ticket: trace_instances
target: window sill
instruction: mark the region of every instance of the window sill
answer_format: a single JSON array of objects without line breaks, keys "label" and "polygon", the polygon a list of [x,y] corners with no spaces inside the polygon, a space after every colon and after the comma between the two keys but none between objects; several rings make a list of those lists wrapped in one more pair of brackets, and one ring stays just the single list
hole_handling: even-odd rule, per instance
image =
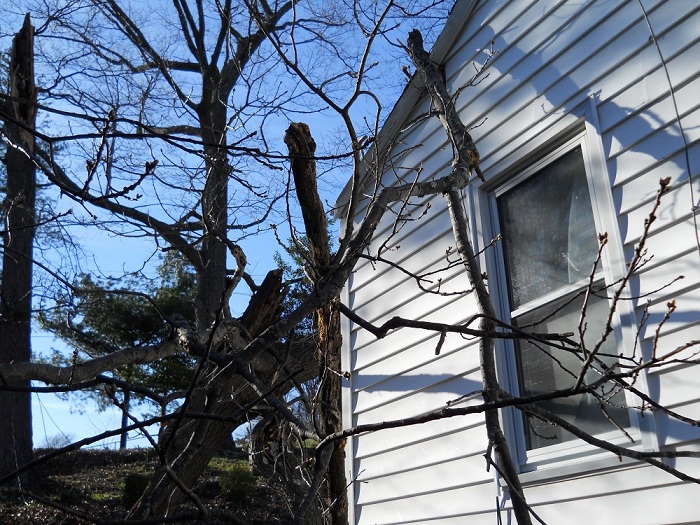
[{"label": "window sill", "polygon": [[[618,457],[607,451],[600,451],[595,453],[557,461],[553,461],[546,464],[537,466],[525,465],[524,468],[533,470],[521,471],[519,478],[523,487],[554,483],[567,478],[592,476],[604,471],[628,469],[641,467],[646,464],[633,458],[623,457]],[[641,445],[638,441],[629,448],[634,449],[641,449]]]}]

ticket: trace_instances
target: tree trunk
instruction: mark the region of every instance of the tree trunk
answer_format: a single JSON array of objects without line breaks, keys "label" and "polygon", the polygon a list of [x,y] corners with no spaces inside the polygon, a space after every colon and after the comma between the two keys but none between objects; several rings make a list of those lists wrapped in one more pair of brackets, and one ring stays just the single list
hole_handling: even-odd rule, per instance
[{"label": "tree trunk", "polygon": [[[339,298],[335,297],[328,305],[316,311],[316,317],[318,329],[318,342],[320,365],[320,385],[318,395],[322,425],[324,437],[331,434],[342,431],[342,410],[341,357],[342,339],[340,328]],[[331,510],[330,514],[333,525],[347,525],[348,515],[347,480],[345,473],[345,458],[344,441],[336,444],[330,459],[327,477],[328,481]]]},{"label": "tree trunk", "polygon": [[[166,427],[159,440],[164,452],[166,463],[158,468],[144,495],[131,512],[131,517],[141,518],[170,516],[178,504],[184,501],[187,495],[183,488],[191,488],[214,455],[229,438],[234,429],[247,421],[249,411],[256,404],[262,402],[260,393],[232,367],[225,372],[213,363],[205,367],[198,383],[199,388],[188,398],[185,410],[187,414],[198,414],[203,418],[191,419],[184,417],[180,423],[176,420]],[[232,320],[223,321],[211,340],[215,350],[230,353],[239,351],[249,343],[249,332],[262,331],[279,319],[280,307],[287,290],[281,286],[281,271],[271,271],[251,301],[251,305],[241,318],[243,322]],[[263,354],[245,367],[263,383],[269,385],[274,383],[280,369],[277,361],[267,354]],[[293,354],[286,357],[296,370],[305,369],[296,379],[306,380],[310,375],[303,356]],[[291,388],[291,384],[278,378],[279,387],[274,393],[280,395]],[[218,346],[225,345],[225,349]]]},{"label": "tree trunk", "polygon": [[[123,396],[124,396],[122,404],[121,427],[124,428],[129,424],[129,418],[130,392],[129,390],[123,390]],[[119,450],[126,450],[128,437],[128,432],[123,432],[120,436],[120,441]]]},{"label": "tree trunk", "polygon": [[[28,362],[31,358],[30,330],[32,278],[32,251],[35,232],[35,203],[36,183],[34,166],[29,157],[34,148],[34,129],[36,113],[36,90],[34,84],[33,59],[33,29],[28,13],[22,28],[13,41],[10,65],[10,81],[13,111],[16,122],[5,122],[5,131],[10,140],[5,161],[7,170],[7,192],[4,207],[6,229],[3,233],[2,281],[0,287],[0,362]],[[7,392],[0,392],[0,418],[3,422],[3,428],[0,434],[0,476],[7,474],[32,459],[32,437],[31,396],[29,392]],[[18,386],[30,387],[29,381]]]},{"label": "tree trunk", "polygon": [[204,154],[206,165],[206,180],[201,200],[201,211],[204,228],[199,261],[192,261],[197,271],[197,289],[195,304],[198,330],[207,330],[221,313],[226,305],[223,304],[226,289],[227,259],[227,245],[221,240],[227,236],[228,206],[228,177],[230,170],[227,157],[226,142],[226,108],[223,102],[228,95],[218,90],[219,74],[213,67],[203,79],[203,92],[199,110],[200,125],[204,147]]},{"label": "tree trunk", "polygon": [[[331,260],[331,255],[325,211],[317,191],[316,176],[316,167],[314,157],[316,145],[306,124],[300,123],[292,123],[286,132],[285,139],[292,162],[292,170],[306,230],[315,282],[314,287],[321,281]],[[318,352],[320,384],[317,399],[321,421],[323,437],[342,431],[341,380],[341,355],[342,339],[340,328],[339,298],[335,297],[326,305],[315,311],[316,339]],[[346,525],[348,520],[347,482],[345,474],[345,452],[342,444],[335,446],[330,459],[327,475],[331,523],[335,525]]]}]

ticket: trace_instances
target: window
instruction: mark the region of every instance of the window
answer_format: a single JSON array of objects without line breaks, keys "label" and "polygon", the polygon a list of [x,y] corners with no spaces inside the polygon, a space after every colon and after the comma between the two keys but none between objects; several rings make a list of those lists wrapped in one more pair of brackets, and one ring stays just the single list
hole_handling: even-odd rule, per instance
[{"label": "window", "polygon": [[[587,287],[598,248],[598,235],[580,138],[549,155],[539,163],[515,177],[492,194],[493,218],[502,236],[499,271],[502,309],[514,325],[528,330],[551,333],[576,332],[583,300],[582,291]],[[511,346],[512,364],[512,380],[521,395],[534,395],[573,386],[581,368],[581,355],[525,341],[516,342]],[[610,418],[623,428],[631,425],[623,393],[611,390],[609,384],[603,392],[609,402],[603,412],[593,395],[588,394],[542,402],[542,406],[593,435],[617,430]],[[576,437],[562,429],[523,414],[515,421],[524,439],[525,454],[528,458],[542,448],[573,441]],[[609,311],[607,298],[592,297],[587,310],[586,344],[592,348],[600,335]],[[618,354],[616,339],[610,336],[599,353],[609,366],[614,363]],[[604,285],[603,273],[599,265],[595,278],[596,286]],[[590,382],[600,376],[591,368],[585,380]]]}]

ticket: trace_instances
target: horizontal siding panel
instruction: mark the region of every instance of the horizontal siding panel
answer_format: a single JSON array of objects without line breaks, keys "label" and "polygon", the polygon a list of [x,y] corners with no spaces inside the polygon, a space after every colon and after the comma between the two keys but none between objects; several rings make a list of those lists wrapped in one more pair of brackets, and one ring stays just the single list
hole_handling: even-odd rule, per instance
[{"label": "horizontal siding panel", "polygon": [[[377,368],[369,370],[369,367],[378,366],[381,371],[385,365],[387,371],[384,375],[390,375],[391,371],[402,370],[401,360],[406,359],[406,369],[412,369],[428,362],[434,357],[434,350],[437,343],[436,337],[433,333],[406,328],[401,328],[392,332],[383,339],[370,339],[375,336],[367,335],[366,331],[362,331],[357,334],[358,344],[358,349],[352,351],[351,360],[353,370],[362,375],[367,374],[375,376],[382,375],[377,373]],[[445,353],[456,351],[459,347],[451,339]]]},{"label": "horizontal siding panel", "polygon": [[[434,127],[434,123],[429,119],[425,119],[419,120],[421,116],[427,114],[430,108],[430,101],[428,97],[423,96],[410,111],[405,117],[405,122],[417,122],[411,126],[404,129],[397,135],[396,146],[392,149],[391,154],[392,159],[402,158],[406,151],[414,148],[421,143],[420,137],[424,139],[429,136],[427,132]],[[391,177],[395,175],[388,171],[383,174],[382,181],[387,180],[391,186]],[[415,90],[417,88],[411,85],[407,89]]]},{"label": "horizontal siding panel", "polygon": [[[654,415],[657,431],[657,438],[660,446],[665,447],[682,445],[691,442],[697,442],[700,438],[700,427],[684,422],[662,411],[656,411]],[[700,404],[696,403],[691,403],[693,404],[674,407],[674,412],[688,418],[700,420]],[[700,463],[700,460],[695,459],[696,463]],[[674,461],[679,461],[683,458],[678,458]]]},{"label": "horizontal siding panel", "polygon": [[666,371],[662,369],[657,373],[649,377],[649,393],[662,405],[669,408],[681,406],[685,406],[696,403],[700,403],[700,365],[690,365],[682,367],[675,367]]},{"label": "horizontal siding panel", "polygon": [[[413,278],[401,274],[397,276],[396,272],[390,273],[391,277],[399,277],[394,281],[386,277],[391,286],[381,288],[382,292],[377,293],[380,284],[376,282],[373,288],[368,288],[361,292],[352,292],[350,309],[365,320],[377,326],[382,325],[391,318],[398,316],[413,319],[423,319],[431,313],[459,301],[465,314],[470,314],[473,302],[464,270],[459,268],[450,269],[450,274],[445,274],[442,285],[434,284],[430,288],[422,290]],[[363,335],[358,335],[357,348],[374,341],[375,336],[370,333]],[[425,302],[425,308],[421,311],[416,311],[415,302]],[[375,289],[374,300],[370,294],[371,289]],[[444,289],[450,295],[444,295],[440,292]],[[355,328],[360,330],[359,324]]]},{"label": "horizontal siding panel", "polygon": [[479,366],[478,349],[476,343],[465,347],[463,339],[457,335],[452,334],[447,337],[439,357],[435,355],[435,350],[438,340],[438,336],[434,335],[418,344],[413,345],[400,352],[361,370],[353,383],[354,390],[389,388],[387,381],[392,380],[397,376],[409,376],[413,374],[426,374],[435,376],[459,369],[470,370]]},{"label": "horizontal siding panel", "polygon": [[[566,503],[576,500],[587,500],[615,492],[619,492],[621,488],[628,490],[637,490],[660,484],[658,476],[660,472],[656,469],[648,468],[641,464],[635,463],[629,466],[595,471],[562,479],[556,478],[550,481],[546,479],[536,484],[528,484],[525,488],[525,494],[529,503],[537,508],[555,503],[566,507]],[[662,483],[675,483],[675,478],[663,473]]]},{"label": "horizontal siding panel", "polygon": [[[445,266],[445,251],[455,243],[451,230],[450,218],[445,212],[445,201],[441,195],[419,199],[412,199],[409,206],[401,211],[399,203],[384,214],[373,236],[373,240],[365,253],[375,256],[378,249],[382,248],[381,256],[388,261],[404,266],[408,271],[416,274],[437,270]],[[374,262],[362,257],[354,268],[355,284],[352,292],[358,292],[373,285],[374,281],[380,280],[384,282],[387,277],[396,281],[407,280],[407,276],[384,262]],[[400,212],[405,215],[409,212],[408,221],[399,225],[397,233],[392,235],[392,231],[396,225],[396,214]],[[448,167],[450,157],[446,154],[435,161],[440,163],[440,167]],[[424,167],[426,177],[435,175],[428,162]],[[436,239],[434,244],[424,245],[423,239]],[[434,132],[444,137],[446,133],[441,129]],[[441,275],[431,277],[435,283]],[[427,160],[423,158],[416,163]],[[429,288],[430,283],[424,285]]]},{"label": "horizontal siding panel", "polygon": [[[527,107],[527,102],[535,99],[539,91],[543,91],[557,80],[552,71],[543,70],[543,65],[561,53],[561,46],[569,45],[584,37],[596,19],[595,17],[579,17],[574,20],[575,29],[557,33],[557,46],[548,45],[545,41],[551,37],[552,31],[551,19],[542,18],[542,12],[537,16],[519,16],[515,22],[514,27],[501,31],[497,28],[492,29],[496,33],[479,45],[482,47],[495,37],[495,45],[499,52],[486,70],[489,75],[475,89],[469,88],[462,110],[467,121],[480,121],[485,117],[489,117],[489,126],[480,129],[477,133],[483,139],[482,131],[491,125],[506,122],[515,123],[508,118],[515,108]],[[582,6],[562,5],[556,12],[560,17],[556,23],[557,26],[564,25]],[[602,8],[607,16],[612,4],[596,4],[589,6],[594,12]],[[469,77],[470,73],[467,69],[465,77],[458,79],[458,85],[462,85]],[[584,57],[579,55],[569,67],[580,63]],[[532,10],[537,11],[548,9],[535,6]]]},{"label": "horizontal siding panel", "polygon": [[[650,232],[657,232],[664,231],[666,236],[671,237],[670,242],[682,229],[676,229],[675,225],[691,220],[687,215],[692,208],[691,195],[687,185],[682,184],[665,194],[656,213],[656,220],[651,226]],[[640,207],[632,211],[625,216],[626,230],[621,232],[624,244],[636,243],[640,240],[645,227],[645,221],[652,209],[654,203],[643,203]]]},{"label": "horizontal siding panel", "polygon": [[[618,41],[608,43],[604,52],[596,53],[587,48],[590,59],[582,63],[584,67],[569,71],[559,69],[559,74],[562,78],[557,85],[553,85],[543,96],[549,96],[550,90],[562,105],[562,97],[575,97],[576,93],[591,92],[601,93],[603,100],[608,93],[615,93],[618,89],[621,81],[628,83],[630,78],[639,78],[646,71],[658,69],[660,64],[657,52],[648,46],[639,54],[632,45],[627,54],[616,59],[614,53],[620,54],[620,46]],[[476,139],[483,153],[482,158],[488,158],[491,151],[503,152],[513,134],[522,135],[534,131],[526,126],[521,129],[513,128],[514,124],[523,123],[527,125],[529,112],[538,105],[538,101],[530,101],[523,105],[526,112],[521,114],[515,114],[500,121],[507,122],[507,131],[499,131],[496,137],[489,137],[490,129]],[[640,18],[635,32],[629,32],[629,38],[642,39],[647,45],[648,31]],[[687,78],[689,71],[695,72],[697,68],[689,67],[690,56],[682,61]],[[623,24],[610,34],[618,34],[622,30]],[[546,103],[556,105],[556,99],[552,98]],[[608,70],[604,77],[600,77],[600,71]],[[471,111],[471,104],[467,106],[466,112]],[[576,89],[567,88],[571,85],[577,85]],[[618,108],[628,114],[627,108]],[[544,85],[540,91],[545,92]],[[490,116],[492,122],[497,120]],[[530,120],[530,125],[535,124]],[[577,100],[581,100],[580,94]]]},{"label": "horizontal siding panel", "polygon": [[[472,294],[444,297],[436,294],[419,292],[412,283],[405,282],[381,295],[379,301],[369,302],[360,308],[354,308],[354,312],[365,319],[378,325],[382,324],[393,317],[398,316],[408,319],[445,323],[460,323],[467,319],[476,312],[475,300]],[[357,349],[362,348],[364,344],[371,343],[375,340],[375,336],[363,331],[357,335]],[[399,341],[406,336],[407,327],[392,332],[382,340],[387,341],[398,337]],[[422,336],[411,335],[409,342]]]},{"label": "horizontal siding panel", "polygon": [[[461,353],[454,353],[442,359],[400,375],[395,375],[385,379],[381,376],[379,382],[374,382],[362,390],[355,392],[354,399],[356,399],[353,408],[355,413],[361,413],[375,409],[419,392],[423,392],[434,389],[451,393],[454,398],[482,389],[481,377],[478,368],[475,372],[471,362],[465,363]],[[373,381],[378,376],[368,376],[367,381]],[[464,379],[457,380],[457,376]]]},{"label": "horizontal siding panel", "polygon": [[[452,255],[450,259],[454,264],[443,262],[446,250],[452,248],[455,244],[451,234],[446,234],[441,241],[437,240],[432,247],[425,250],[429,255],[441,253],[443,257],[443,261],[427,265],[413,272],[401,264],[401,270],[394,268],[384,273],[383,278],[370,280],[367,286],[353,289],[352,308],[356,313],[371,311],[374,307],[369,305],[378,300],[389,306],[399,306],[429,296],[444,304],[453,302],[470,294],[471,288],[467,275],[462,264],[457,264],[457,255]],[[386,317],[386,307],[384,311],[380,310],[378,315],[364,318],[369,321],[376,321],[382,317]],[[413,257],[413,262],[420,262],[422,257],[422,253]],[[387,292],[383,294],[377,294],[378,289]],[[378,262],[377,269],[384,264]]]},{"label": "horizontal siding panel", "polygon": [[624,184],[613,188],[613,198],[619,214],[623,215],[638,207],[642,203],[653,202],[659,189],[659,181],[669,177],[671,186],[677,187],[681,184],[687,185],[687,179],[688,173],[686,168],[685,153],[681,151],[667,159],[655,164],[652,168],[641,176],[627,179]]},{"label": "horizontal siding panel", "polygon": [[[420,285],[427,290],[437,290],[442,281],[441,291],[450,292],[469,289],[467,278],[457,279],[462,284],[452,281],[456,275],[464,274],[463,265],[450,265],[446,258],[446,251],[451,248],[454,252],[455,242],[448,217],[443,214],[436,219],[424,224],[425,228],[414,229],[414,239],[398,239],[398,248],[384,254],[384,258],[394,264],[399,266],[401,270],[381,261],[373,264],[365,264],[354,272],[356,284],[351,288],[354,295],[352,306],[354,310],[377,298],[377,286],[380,285],[383,290],[391,291],[394,297],[394,288],[407,282],[412,296],[422,293],[414,276],[425,276]],[[421,247],[414,245],[416,239],[435,239],[429,245]],[[454,254],[450,257],[450,261],[456,261],[458,257]]]},{"label": "horizontal siding panel", "polygon": [[[696,76],[686,84],[674,90],[674,96],[678,109],[678,113],[681,115],[684,126],[687,140],[693,142],[699,139],[698,133],[694,126],[687,127],[685,122],[690,123],[697,121],[698,107],[700,103],[698,100],[698,92],[700,92],[700,76]],[[686,64],[689,62],[691,57],[686,57]]]},{"label": "horizontal siding panel", "polygon": [[[638,176],[652,169],[665,159],[669,159],[680,153],[684,153],[684,144],[678,133],[668,131],[664,129],[646,138],[614,159],[608,161],[608,169],[613,185],[618,186],[630,179]],[[689,150],[692,160],[700,151],[700,144],[691,144]],[[682,169],[686,169],[684,155],[679,165]],[[657,187],[658,179],[649,183]],[[675,122],[671,125],[675,127]],[[654,151],[654,155],[649,153]]]},{"label": "horizontal siding panel", "polygon": [[[489,123],[488,132],[480,135],[479,144],[486,150],[498,148],[497,142],[504,140],[502,136],[491,138],[487,136],[501,126],[507,127],[505,132],[512,136],[519,133],[542,118],[553,108],[564,105],[565,102],[582,92],[605,72],[616,67],[639,48],[647,44],[648,32],[644,31],[643,23],[633,5],[628,3],[625,8],[617,11],[595,28],[586,32],[573,48],[559,56],[534,75],[529,77],[524,74],[516,78],[516,82],[520,87],[514,90],[494,107],[488,110]],[[532,50],[524,49],[523,53],[532,53]],[[473,110],[472,105],[468,104],[467,111]],[[536,51],[532,59],[538,58]],[[529,72],[534,68],[530,65]]]},{"label": "horizontal siding panel", "polygon": [[[485,435],[485,430],[483,424],[483,417],[475,417],[470,415],[442,419],[426,424],[413,425],[409,427],[387,429],[365,434],[359,437],[355,437],[354,448],[356,458],[361,459],[382,454],[386,452],[399,451],[405,447],[453,434],[464,432],[477,435]],[[467,447],[477,446],[469,444]]]},{"label": "horizontal siding panel", "polygon": [[[456,324],[462,324],[476,313],[475,299],[471,296],[456,299],[440,301],[437,296],[425,294],[404,307],[386,301],[383,310],[381,305],[370,305],[378,315],[386,313],[386,317],[398,315],[415,320],[443,323],[452,322]],[[417,329],[404,327],[393,331],[378,341],[375,336],[366,330],[362,330],[354,334],[355,349],[352,359],[356,366],[360,369],[367,365],[395,354],[404,349],[425,341],[433,332]],[[421,304],[425,306],[424,310],[419,309]],[[374,346],[371,350],[367,349],[370,345]]]},{"label": "horizontal siding panel", "polygon": [[[474,456],[460,457],[444,462],[416,468],[409,469],[393,474],[389,474],[377,477],[370,477],[365,473],[360,475],[356,482],[356,487],[359,486],[356,493],[356,502],[361,505],[394,499],[398,496],[402,498],[413,497],[471,485],[488,484],[493,483],[493,475],[486,472],[484,455],[472,455]],[[363,462],[359,461],[358,472],[363,472]],[[481,507],[474,510],[484,509]]]},{"label": "horizontal siding panel", "polygon": [[[416,291],[415,283],[405,282],[401,285],[386,291],[386,295],[381,295],[379,300],[366,303],[361,307],[357,307],[353,309],[355,313],[364,319],[377,324],[381,324],[393,317],[398,316],[409,319],[420,319],[426,321],[431,321],[447,323],[455,323],[464,319],[464,312],[457,308],[446,308],[458,301],[465,304],[464,310],[469,311],[473,300],[468,296],[462,298],[448,297]],[[361,342],[362,337],[358,335],[358,347]],[[413,291],[413,296],[408,295],[408,290]],[[401,336],[406,337],[405,328]]]},{"label": "horizontal siding panel", "polygon": [[[354,395],[353,411],[356,425],[375,423],[417,416],[445,408],[448,401],[452,402],[458,397],[474,390],[475,382],[473,378],[456,376],[437,383],[424,389],[399,398],[391,398],[385,393],[380,392],[372,393],[362,392]],[[361,412],[354,407],[366,407],[370,404],[373,409]],[[482,416],[478,415],[474,417],[478,420]],[[370,400],[365,401],[365,397],[371,397]],[[388,401],[382,405],[383,398]]]},{"label": "horizontal siding panel", "polygon": [[[679,352],[673,355],[671,359],[696,359],[700,358],[700,316],[693,323],[692,321],[679,330],[673,331],[666,330],[661,334],[657,343],[657,349],[656,353],[657,357],[665,356],[672,352]],[[699,341],[695,345],[683,350],[680,349],[692,341]],[[659,373],[663,369],[653,368],[648,373],[653,376],[654,374]],[[651,340],[647,340],[649,352],[651,351],[653,345]]]},{"label": "horizontal siding panel", "polygon": [[[626,62],[624,67],[612,72],[607,76],[605,81],[611,87],[602,90],[599,111],[600,126],[603,133],[607,133],[618,124],[635,117],[641,112],[647,111],[649,104],[669,95],[669,87],[665,71],[662,67],[658,53],[654,47],[649,46]],[[679,64],[679,68],[685,72],[683,83],[687,81],[692,82],[697,76],[697,72],[687,66],[692,57],[692,52],[700,51],[700,41],[690,50],[679,55],[667,62],[668,68]],[[630,83],[630,79],[634,79],[632,83],[616,94],[609,93],[611,90]],[[696,104],[692,103],[683,113]],[[680,82],[674,86],[684,86]]]},{"label": "horizontal siding panel", "polygon": [[[443,232],[445,227],[441,225],[442,220],[437,213],[431,214],[417,221],[402,225],[402,230],[399,235],[395,235],[391,238],[396,219],[396,214],[401,211],[399,205],[395,204],[385,212],[376,228],[372,241],[367,248],[364,253],[376,256],[379,249],[383,251],[382,255],[387,255],[402,240],[408,239],[408,245],[399,255],[405,258],[418,247],[415,246],[417,233],[421,231],[426,236],[438,231]],[[358,262],[354,270],[355,273],[360,275],[364,272],[370,271],[370,276],[375,278],[389,270],[384,264],[377,264],[363,257]],[[438,206],[441,204],[437,197],[412,202],[421,205],[427,202],[437,202]]]},{"label": "horizontal siding panel", "polygon": [[[696,250],[685,254],[671,252],[657,254],[651,262],[655,264],[651,269],[638,273],[638,289],[632,289],[634,296],[638,298],[636,302],[645,305],[647,301],[653,304],[662,301],[666,301],[674,297],[685,288],[693,286],[700,286],[700,277],[697,273],[698,265],[700,265],[700,257]],[[685,277],[674,282],[677,277]]]},{"label": "horizontal siding panel", "polygon": [[700,141],[700,119],[700,110],[698,105],[695,105],[692,111],[682,116],[681,121],[686,139],[687,143],[695,143]]},{"label": "horizontal siding panel", "polygon": [[[452,459],[477,455],[485,453],[487,441],[486,433],[484,427],[472,427],[448,434],[443,434],[438,437],[403,446],[399,449],[395,449],[365,458],[358,458],[356,462],[355,474],[362,472],[361,479],[365,480],[398,473],[409,470],[446,462]],[[467,476],[464,480],[471,481],[471,476]],[[485,472],[485,462],[482,466]]]},{"label": "horizontal siding panel", "polygon": [[[564,503],[554,501],[548,506],[536,505],[535,510],[546,523],[577,523],[581,524],[592,523],[599,525],[619,525],[623,523],[638,525],[660,525],[676,523],[698,523],[698,508],[693,502],[697,501],[698,493],[698,485],[675,483],[659,487],[656,481],[648,488],[632,488],[638,483],[633,483],[634,479],[630,476],[620,481],[619,485],[608,484],[609,493],[599,495],[592,499],[579,496]],[[548,487],[548,497],[555,498],[560,485],[555,488]],[[589,485],[598,486],[599,480],[594,483],[588,480]],[[654,472],[656,477],[663,476],[662,472]]]},{"label": "horizontal siding panel", "polygon": [[480,513],[492,511],[495,505],[495,490],[492,483],[487,483],[482,485],[451,489],[429,494],[404,498],[396,498],[389,502],[372,505],[360,505],[356,512],[356,517],[362,523],[377,525],[383,525],[407,523],[413,523],[421,520],[436,519],[458,515],[464,515],[466,521],[471,513]]},{"label": "horizontal siding panel", "polygon": [[[678,295],[675,299],[676,305],[676,310],[663,325],[660,330],[660,334],[677,331],[692,323],[696,323],[700,317],[700,288],[694,288]],[[666,302],[663,302],[650,306],[648,310],[649,316],[648,321],[642,329],[640,335],[643,340],[650,340],[654,338],[657,328],[668,310]]]},{"label": "horizontal siding panel", "polygon": [[[646,137],[657,132],[659,128],[664,128],[670,123],[676,122],[673,102],[670,97],[665,97],[632,118],[624,121],[603,135],[603,144],[605,153],[608,158],[613,158],[623,151],[642,141]],[[680,136],[674,128],[664,130],[670,134],[675,135],[680,141]]]},{"label": "horizontal siding panel", "polygon": [[[670,230],[653,227],[651,233],[646,242],[646,246],[649,255],[658,255],[663,258],[665,254],[675,254],[686,253],[690,251],[698,249],[697,245],[696,234],[697,229],[695,224],[691,217],[687,218],[674,224]],[[631,257],[632,253],[632,245],[631,243],[626,246],[627,257]],[[639,239],[631,238],[631,242],[638,242]]]},{"label": "horizontal siding panel", "polygon": [[[455,324],[460,322],[464,319],[476,312],[474,294],[470,294],[460,297],[444,297],[432,294],[424,294],[416,298],[417,300],[407,302],[394,310],[394,315],[415,319],[419,319],[429,322]],[[443,308],[450,304],[453,308]]]},{"label": "horizontal siding panel", "polygon": [[[658,44],[664,57],[671,57],[686,47],[690,42],[694,42],[699,37],[697,29],[700,22],[700,5],[693,2],[673,2],[673,8],[664,8],[655,10],[648,15],[657,38]],[[682,80],[672,77],[673,83],[678,83]]]},{"label": "horizontal siding panel", "polygon": [[420,525],[464,525],[466,521],[470,525],[494,525],[495,520],[497,520],[497,514],[494,509],[490,509],[487,511],[478,515],[472,514],[467,516],[463,515],[453,516],[443,516],[433,519],[429,519],[406,521],[402,521],[401,524]]},{"label": "horizontal siding panel", "polygon": [[[606,133],[603,140],[605,150],[609,157],[613,158],[624,150],[635,147],[635,145],[651,135],[660,132],[678,140],[678,147],[682,147],[683,143],[677,126],[676,105],[669,94],[643,110],[632,118],[626,120]],[[700,78],[696,78],[675,93],[675,102],[678,106],[681,114],[687,141],[692,142],[700,138],[693,125],[698,119],[698,108],[700,104],[697,94],[700,90]],[[680,111],[681,106],[685,111]],[[608,111],[612,108],[608,107]]]},{"label": "horizontal siding panel", "polygon": [[[478,111],[478,107],[475,99],[479,96],[475,96],[473,91],[469,91],[470,96],[465,109],[467,119],[471,121],[479,121],[483,116],[488,116],[490,122],[475,132],[483,158],[487,158],[493,151],[500,151],[504,142],[508,140],[505,136],[498,136],[493,139],[502,143],[496,146],[491,147],[487,135],[492,132],[489,129],[490,123],[497,122],[498,115],[491,112],[491,105],[496,105],[496,110],[502,107],[513,108],[513,103],[503,103],[499,100],[492,87],[487,85],[489,81],[485,81],[477,87],[481,89],[483,84],[483,92],[488,94],[488,100],[484,110],[475,116]],[[585,84],[580,85],[572,91],[571,89],[563,89],[560,85],[552,90],[554,96],[559,96],[563,94],[567,97],[571,97],[580,92],[590,84],[591,80],[590,72],[586,70],[578,72]],[[646,56],[648,56],[647,65],[647,69],[659,69],[658,56],[655,51],[651,52],[645,50]],[[528,120],[520,115],[516,118],[508,118],[504,120],[508,122],[508,137],[513,137],[513,132],[518,133],[519,130],[513,129],[513,124]],[[620,77],[629,78],[629,72],[619,64],[615,67],[611,67],[609,71],[610,75],[620,75]],[[512,87],[525,85],[529,85],[532,79],[516,78],[505,91],[510,93]],[[523,102],[522,106],[526,111],[530,111],[533,106],[537,106],[534,97]],[[560,81],[569,84],[576,83],[571,81],[573,73],[572,72]],[[610,53],[608,49],[606,52],[598,55],[603,56],[598,60],[610,60]],[[600,69],[589,60],[582,63],[588,68]],[[638,58],[635,54],[634,58],[635,67],[639,69]],[[492,71],[489,78],[504,78],[500,77]],[[556,78],[563,76],[563,71],[558,71]],[[605,79],[600,79],[598,84],[606,82]],[[496,60],[491,67],[498,67]],[[616,50],[618,46],[612,46]],[[689,70],[686,66],[685,71]],[[600,89],[599,85],[596,89]],[[482,133],[486,130],[486,134]]]},{"label": "horizontal siding panel", "polygon": [[[477,16],[462,33],[461,37],[457,40],[445,66],[447,83],[453,90],[463,86],[470,80],[474,73],[473,61],[482,64],[484,57],[481,50],[488,49],[495,35],[509,34],[509,44],[525,31],[538,24],[542,14],[542,9],[549,11],[552,7],[552,2],[533,1],[510,4],[507,9],[503,9],[503,3],[499,6],[494,2],[482,4],[486,8],[477,10]],[[508,52],[508,48],[505,44],[492,59],[491,63],[499,61],[499,71],[506,71],[516,63],[512,54]],[[490,77],[484,78],[481,84],[469,88],[469,93],[473,94],[492,89],[492,85],[495,79]],[[537,11],[537,15],[532,14]]]},{"label": "horizontal siding panel", "polygon": [[536,2],[542,0],[524,0],[514,6],[506,0],[495,0],[488,2],[477,2],[475,8],[469,17],[468,23],[462,25],[461,30],[446,53],[444,62],[452,64],[470,56],[467,50],[473,46],[480,47],[481,38],[480,31],[496,27],[502,29],[512,22],[514,16],[518,16]]}]

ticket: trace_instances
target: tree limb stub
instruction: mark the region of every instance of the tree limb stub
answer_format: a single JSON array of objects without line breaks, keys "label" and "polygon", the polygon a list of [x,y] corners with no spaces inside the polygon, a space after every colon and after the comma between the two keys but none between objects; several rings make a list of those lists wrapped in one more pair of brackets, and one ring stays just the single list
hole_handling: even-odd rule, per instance
[{"label": "tree limb stub", "polygon": [[285,134],[284,141],[288,148],[292,166],[292,172],[304,222],[313,262],[317,266],[327,266],[330,260],[329,241],[327,230],[327,224],[324,207],[317,190],[315,153],[316,144],[311,135],[308,125],[301,123],[291,123]]},{"label": "tree limb stub", "polygon": [[33,132],[37,113],[37,89],[34,83],[34,50],[33,46],[34,36],[34,28],[31,24],[30,14],[26,13],[22,29],[15,35],[11,52],[10,92],[13,102],[15,116],[22,125],[20,132],[22,141],[30,148],[31,153],[34,148],[35,140]]},{"label": "tree limb stub", "polygon": [[261,284],[252,296],[248,306],[239,320],[246,328],[252,338],[257,337],[264,329],[278,321],[280,316],[282,303],[287,293],[287,288],[282,285],[282,271],[278,269],[269,272]]}]

